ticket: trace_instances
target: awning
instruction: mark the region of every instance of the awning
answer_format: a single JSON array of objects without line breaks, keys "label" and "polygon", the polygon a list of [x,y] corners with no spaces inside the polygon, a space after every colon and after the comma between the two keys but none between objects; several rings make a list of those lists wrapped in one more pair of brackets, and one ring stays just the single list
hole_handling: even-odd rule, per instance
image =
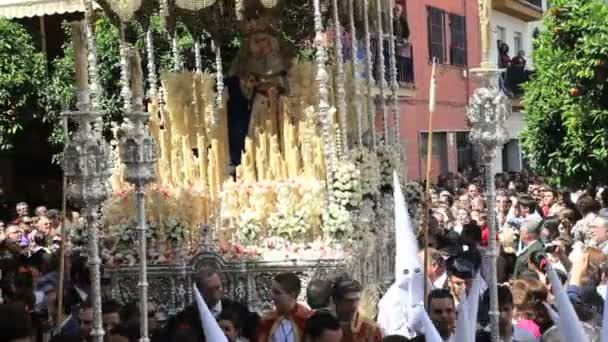
[{"label": "awning", "polygon": [[83,0],[0,0],[0,17],[13,18],[19,18],[40,16],[79,12],[84,12],[84,4]]}]

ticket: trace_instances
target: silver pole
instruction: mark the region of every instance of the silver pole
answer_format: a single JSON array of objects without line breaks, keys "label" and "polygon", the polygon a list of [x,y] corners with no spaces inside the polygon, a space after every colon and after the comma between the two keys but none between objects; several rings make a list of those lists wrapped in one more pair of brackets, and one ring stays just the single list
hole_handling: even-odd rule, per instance
[{"label": "silver pole", "polygon": [[[89,92],[91,100],[91,109],[98,113],[101,111],[102,94],[101,84],[99,78],[97,64],[97,53],[94,34],[95,20],[95,14],[91,0],[85,0],[85,20],[88,54],[87,63],[88,61]],[[100,115],[95,121],[94,126],[97,131],[101,133],[102,125],[102,119]]]},{"label": "silver pole", "polygon": [[376,148],[377,144],[375,119],[376,115],[372,94],[372,90],[374,81],[373,76],[371,44],[369,17],[369,4],[368,0],[363,0],[364,12],[364,27],[366,58],[365,60],[367,77],[367,103],[368,119],[370,122],[370,131],[372,139],[372,151]]},{"label": "silver pole", "polygon": [[215,53],[216,61],[215,60],[216,68],[216,72],[217,94],[217,107],[222,109],[223,105],[224,81],[222,60],[222,56],[221,49],[220,45],[216,43],[212,38],[211,40],[211,47]]},{"label": "silver pole", "polygon": [[338,116],[340,120],[341,131],[342,149],[341,153],[344,157],[348,150],[348,132],[347,111],[345,87],[344,62],[342,35],[342,30],[340,22],[338,4],[338,0],[333,0],[333,10],[335,33],[336,66],[337,72],[336,77],[337,99],[337,106]]},{"label": "silver pole", "polygon": [[130,62],[129,60],[130,48],[125,38],[125,24],[121,21],[119,31],[120,29],[120,53],[121,75],[121,84],[122,82],[121,96],[123,99],[123,108],[124,112],[129,113],[132,109],[132,96],[130,84],[131,72]]},{"label": "silver pole", "polygon": [[183,63],[178,43],[177,30],[176,28],[171,34],[172,50],[174,69],[174,71],[181,71],[183,68]]},{"label": "silver pole", "polygon": [[394,27],[394,0],[389,0],[389,23],[390,21],[389,30],[389,47],[390,69],[392,110],[393,118],[393,144],[398,145],[400,144],[400,106],[397,92],[399,88],[397,77],[396,54],[395,48],[396,50]]},{"label": "silver pole", "polygon": [[495,205],[494,164],[497,149],[501,147],[508,140],[508,135],[503,123],[511,113],[511,104],[509,98],[498,88],[498,80],[502,71],[488,67],[470,70],[481,78],[482,86],[476,90],[471,97],[467,113],[472,128],[470,134],[471,140],[479,143],[483,150],[483,160],[485,168],[486,196],[489,212],[489,246],[488,255],[490,259],[490,280],[488,284],[490,291],[490,308],[489,312],[493,342],[499,342],[499,317],[497,289],[497,264],[498,250],[496,242],[497,230],[493,205]]},{"label": "silver pole", "polygon": [[[497,278],[497,266],[498,250],[496,240],[497,233],[496,220],[496,210],[490,209],[488,213],[489,227],[489,242],[490,270],[490,309],[489,313],[492,331],[492,340],[496,342],[499,341],[499,321],[500,313],[498,309]],[[496,148],[486,148],[484,152],[485,175],[486,189],[486,203],[491,204],[495,203],[494,162],[496,155]]]},{"label": "silver pole", "polygon": [[155,59],[154,50],[154,44],[151,23],[146,31],[146,36],[147,62],[148,73],[149,93],[149,98],[155,98],[158,94],[158,81],[156,71]]},{"label": "silver pole", "polygon": [[[94,311],[93,324],[91,335],[93,342],[102,342],[104,335],[101,306],[100,263],[98,244],[98,221],[97,212],[99,204],[108,196],[107,188],[98,186],[107,181],[109,176],[110,162],[105,158],[109,158],[109,150],[101,136],[103,121],[100,114],[101,108],[101,88],[97,68],[97,58],[94,34],[94,12],[92,0],[85,0],[85,12],[86,32],[88,47],[89,86],[91,97],[91,113],[81,113],[76,117],[79,122],[78,132],[79,136],[72,144],[77,145],[81,148],[92,142],[99,146],[98,150],[90,154],[86,151],[81,151],[75,160],[80,160],[80,164],[86,163],[87,167],[83,170],[73,166],[71,172],[65,172],[67,178],[76,184],[71,184],[71,190],[73,197],[83,203],[88,232],[88,254],[91,282],[91,299]],[[94,162],[98,167],[91,167]]]},{"label": "silver pole", "polygon": [[93,328],[90,334],[94,342],[103,342],[105,333],[103,329],[101,291],[100,280],[101,276],[100,271],[101,259],[99,258],[98,239],[99,231],[98,224],[98,214],[99,206],[93,206],[85,207],[85,218],[87,223],[87,227],[89,235],[88,240],[88,247],[89,251],[88,260],[88,264],[90,268],[91,284],[92,304],[94,312],[93,319]]},{"label": "silver pole", "polygon": [[200,37],[195,36],[194,39],[194,44],[195,60],[195,64],[196,72],[202,72],[202,61],[201,50]]},{"label": "silver pole", "polygon": [[[503,124],[511,113],[512,106],[509,99],[499,88],[499,79],[501,72],[497,67],[496,62],[490,58],[492,0],[479,0],[479,10],[482,58],[481,66],[470,71],[481,79],[482,84],[472,95],[467,113],[471,126],[471,140],[479,143],[483,149],[483,159],[486,170],[485,174],[486,188],[486,199],[488,206],[495,205],[494,164],[497,149],[501,147],[509,137]],[[491,341],[499,342],[499,315],[497,287],[497,263],[498,251],[496,241],[497,231],[494,208],[489,208],[489,235],[490,279],[489,285],[490,295],[490,308],[489,312],[491,327]]]},{"label": "silver pole", "polygon": [[358,51],[358,46],[357,33],[354,14],[355,0],[349,0],[349,16],[351,35],[351,40],[353,53],[352,60],[353,66],[352,84],[354,88],[354,93],[353,104],[357,119],[357,139],[359,146],[363,146],[363,125],[361,109],[360,89],[358,77],[360,68],[359,61],[357,57]]},{"label": "silver pole", "polygon": [[139,248],[139,280],[138,285],[140,292],[140,342],[149,342],[148,321],[148,293],[147,270],[147,228],[145,210],[145,185],[155,179],[155,164],[157,160],[155,144],[146,127],[146,123],[150,114],[146,112],[142,102],[144,92],[143,85],[143,73],[141,69],[141,62],[138,54],[135,50],[130,56],[130,61],[134,103],[132,111],[123,113],[134,125],[120,142],[120,157],[125,165],[125,180],[135,185],[136,197],[136,214]]},{"label": "silver pole", "polygon": [[384,144],[388,146],[388,125],[386,105],[385,88],[386,82],[385,71],[384,44],[383,23],[382,6],[383,0],[376,0],[377,14],[377,45],[378,59],[377,63],[378,67],[377,85],[379,88],[379,95],[378,100],[379,108],[382,114],[383,128]]},{"label": "silver pole", "polygon": [[140,289],[140,342],[149,342],[148,321],[148,293],[147,270],[147,239],[146,235],[147,229],[145,214],[145,184],[141,182],[136,184],[137,225],[139,234],[139,241],[140,247],[139,251],[140,263],[140,277],[138,285]]},{"label": "silver pole", "polygon": [[330,136],[330,128],[331,120],[329,116],[329,106],[328,73],[326,69],[327,53],[322,40],[324,32],[320,7],[320,0],[314,0],[314,20],[316,35],[315,39],[316,55],[316,81],[318,89],[319,98],[318,115],[321,121],[324,146],[324,151],[326,162],[326,177],[328,196],[328,204],[333,204],[333,177],[335,153]]}]

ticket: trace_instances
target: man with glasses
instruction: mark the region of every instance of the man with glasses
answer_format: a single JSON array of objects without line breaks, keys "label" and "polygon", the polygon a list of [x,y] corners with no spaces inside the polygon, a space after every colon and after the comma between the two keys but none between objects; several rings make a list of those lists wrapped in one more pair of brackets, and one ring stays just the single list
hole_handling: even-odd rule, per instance
[{"label": "man with glasses", "polygon": [[591,237],[597,248],[601,249],[604,254],[608,256],[608,209],[602,209],[599,213],[591,222],[590,227],[591,233]]}]

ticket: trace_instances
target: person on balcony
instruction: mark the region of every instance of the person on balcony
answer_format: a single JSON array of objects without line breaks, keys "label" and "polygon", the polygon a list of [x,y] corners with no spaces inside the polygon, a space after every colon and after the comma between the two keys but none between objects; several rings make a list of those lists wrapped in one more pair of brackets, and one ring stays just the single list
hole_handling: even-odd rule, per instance
[{"label": "person on balcony", "polygon": [[511,59],[509,56],[509,46],[505,43],[501,42],[499,46],[499,68],[506,68],[510,66],[511,64]]},{"label": "person on balcony", "polygon": [[398,76],[398,81],[401,83],[408,83],[412,81],[411,78],[412,73],[411,66],[411,49],[408,41],[410,34],[409,26],[406,18],[403,14],[403,6],[395,3],[394,10],[393,28],[395,37],[396,60]]},{"label": "person on balcony", "polygon": [[511,60],[511,66],[522,67],[520,68],[524,69],[526,65],[525,52],[522,50],[520,50],[516,56]]}]

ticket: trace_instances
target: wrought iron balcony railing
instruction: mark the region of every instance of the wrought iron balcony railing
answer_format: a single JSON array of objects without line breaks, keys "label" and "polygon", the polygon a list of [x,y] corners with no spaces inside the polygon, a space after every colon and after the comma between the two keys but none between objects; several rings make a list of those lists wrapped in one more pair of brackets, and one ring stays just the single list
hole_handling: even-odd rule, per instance
[{"label": "wrought iron balcony railing", "polygon": [[513,98],[520,98],[523,94],[523,90],[522,85],[529,80],[534,71],[528,70],[521,66],[509,66],[506,70],[502,77],[501,82],[501,86],[507,95]]}]

